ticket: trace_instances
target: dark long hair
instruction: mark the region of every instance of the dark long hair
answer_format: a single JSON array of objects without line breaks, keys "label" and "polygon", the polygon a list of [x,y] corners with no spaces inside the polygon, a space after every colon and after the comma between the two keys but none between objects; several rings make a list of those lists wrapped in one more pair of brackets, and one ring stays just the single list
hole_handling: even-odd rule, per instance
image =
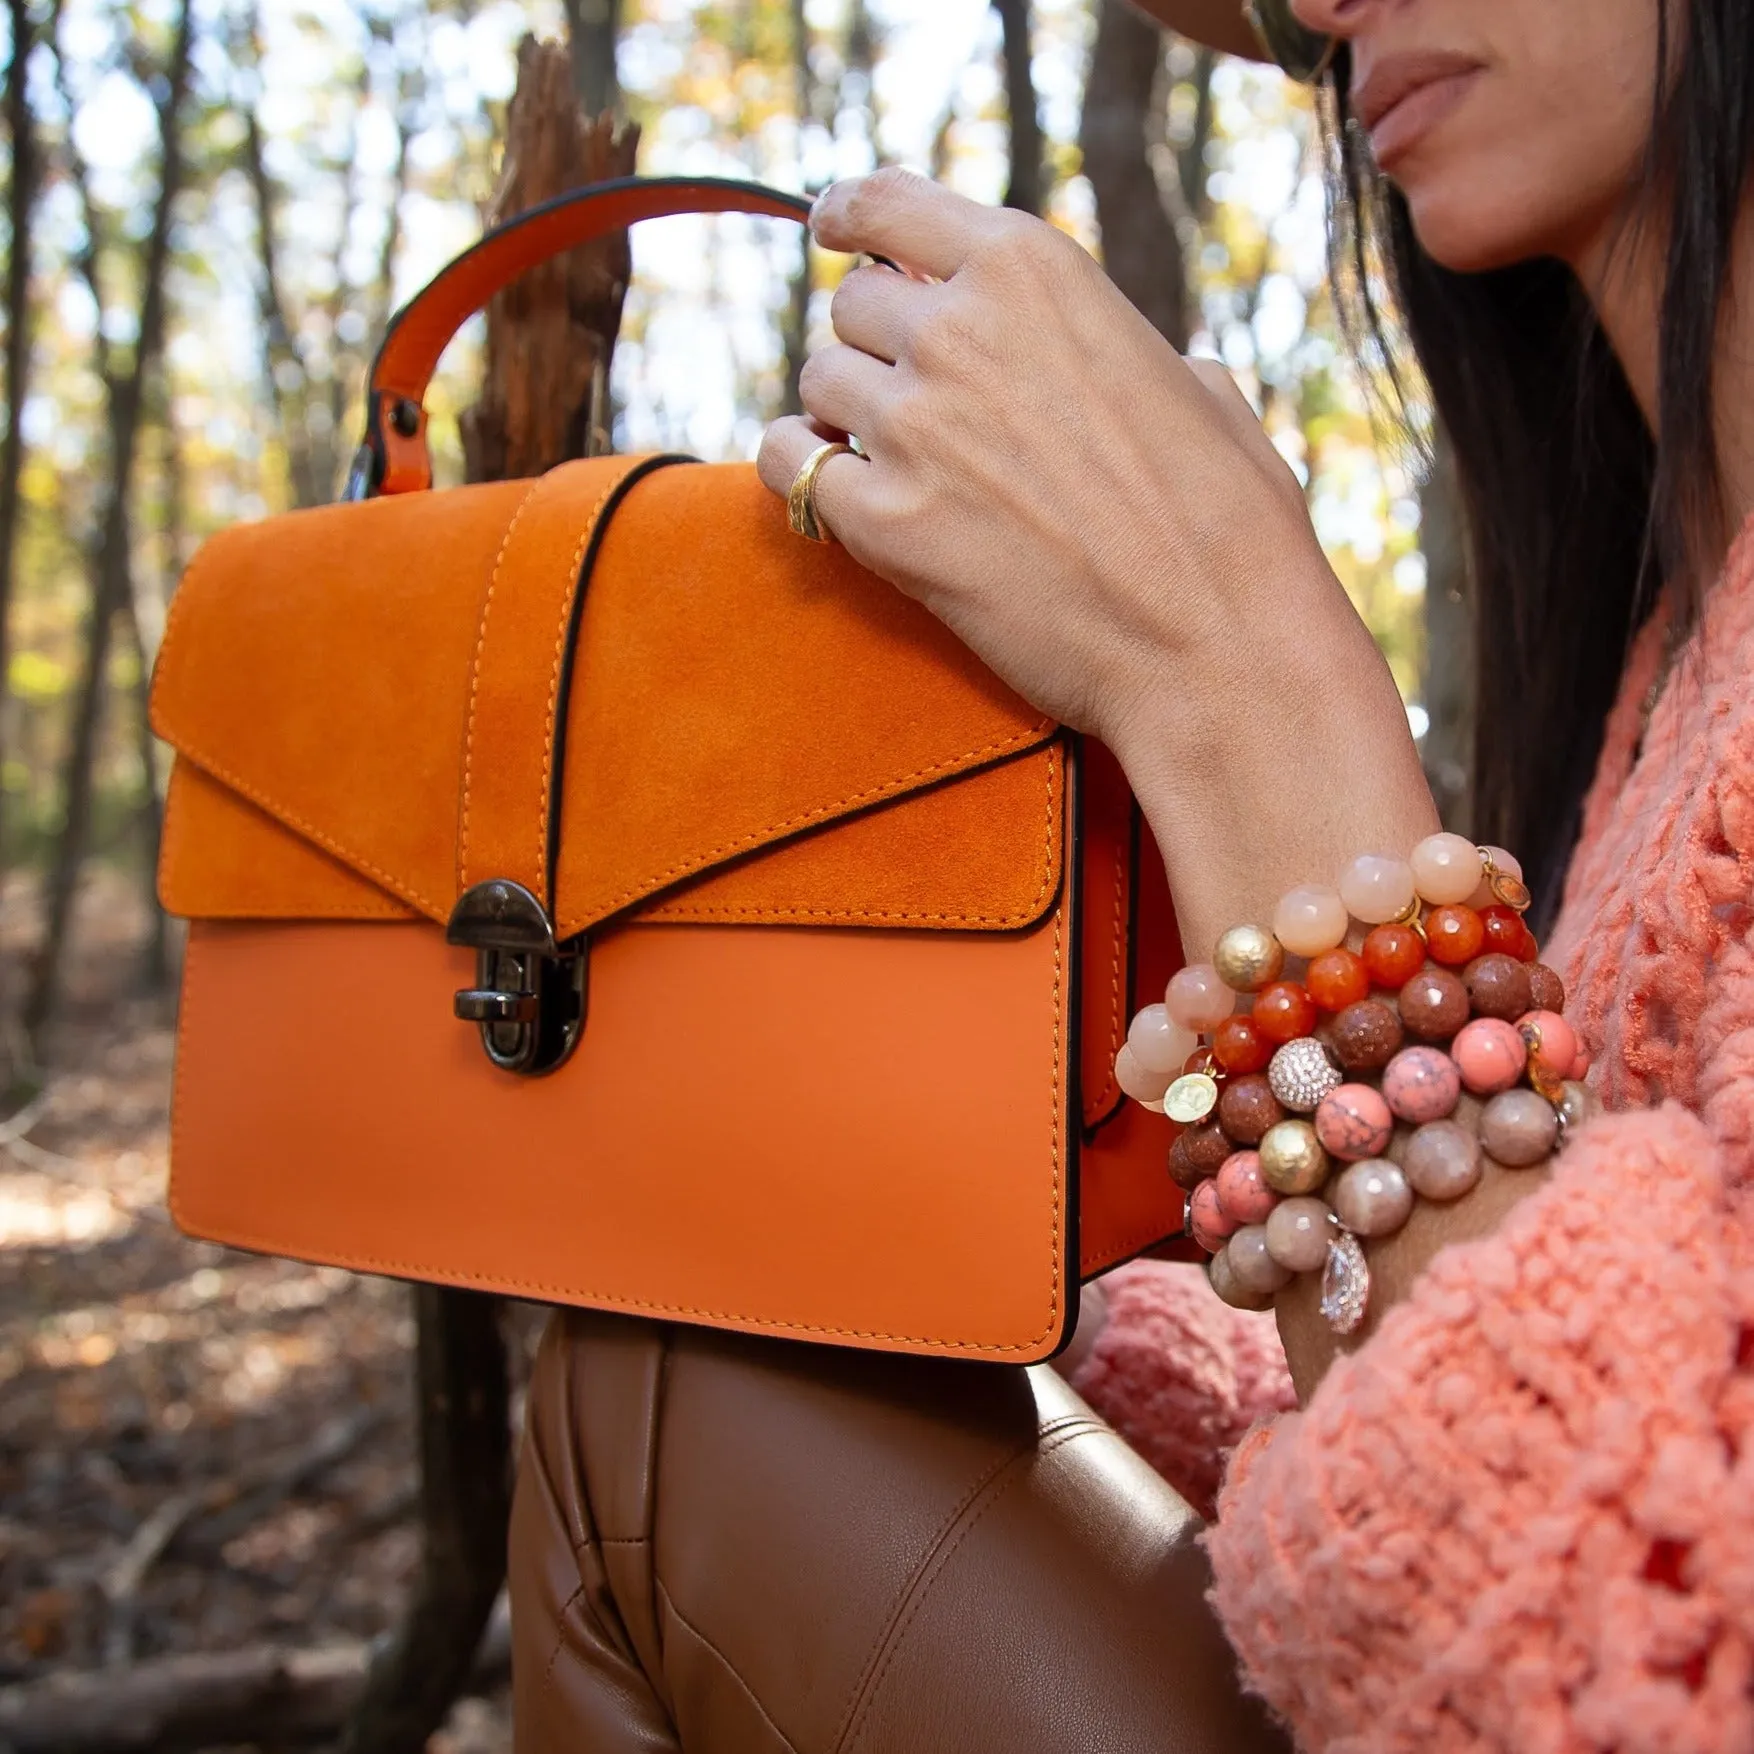
[{"label": "dark long hair", "polygon": [[1518,851],[1548,912],[1575,837],[1578,813],[1632,638],[1666,575],[1702,588],[1722,527],[1721,480],[1714,438],[1712,365],[1739,207],[1754,156],[1754,6],[1747,0],[1687,0],[1684,40],[1676,42],[1670,0],[1653,0],[1660,14],[1652,131],[1643,186],[1627,215],[1628,226],[1654,224],[1667,249],[1659,344],[1659,446],[1575,276],[1553,259],[1468,275],[1441,268],[1417,244],[1404,199],[1376,172],[1363,133],[1347,120],[1347,58],[1341,54],[1322,98],[1330,167],[1334,279],[1343,325],[1406,415],[1407,376],[1395,368],[1392,335],[1397,325],[1409,340],[1454,461],[1468,534],[1476,661],[1472,832]]}]

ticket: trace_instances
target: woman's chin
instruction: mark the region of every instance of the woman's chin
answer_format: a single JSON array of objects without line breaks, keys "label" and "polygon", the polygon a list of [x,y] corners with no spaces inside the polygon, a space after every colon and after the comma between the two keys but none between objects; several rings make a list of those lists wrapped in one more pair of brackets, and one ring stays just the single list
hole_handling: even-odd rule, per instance
[{"label": "woman's chin", "polygon": [[1487,202],[1481,199],[1483,183],[1476,175],[1462,179],[1421,179],[1402,185],[1412,226],[1421,248],[1435,262],[1454,273],[1484,273],[1555,252],[1547,228],[1535,222],[1516,223],[1518,216],[1503,199]]}]

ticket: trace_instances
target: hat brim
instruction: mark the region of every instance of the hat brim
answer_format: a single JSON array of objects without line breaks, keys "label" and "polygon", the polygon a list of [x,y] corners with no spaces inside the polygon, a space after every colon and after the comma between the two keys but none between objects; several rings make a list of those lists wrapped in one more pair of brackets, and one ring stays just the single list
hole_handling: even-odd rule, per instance
[{"label": "hat brim", "polygon": [[1164,26],[1194,41],[1223,52],[1259,61],[1265,58],[1261,45],[1252,28],[1243,16],[1240,0],[1136,0],[1142,9]]}]

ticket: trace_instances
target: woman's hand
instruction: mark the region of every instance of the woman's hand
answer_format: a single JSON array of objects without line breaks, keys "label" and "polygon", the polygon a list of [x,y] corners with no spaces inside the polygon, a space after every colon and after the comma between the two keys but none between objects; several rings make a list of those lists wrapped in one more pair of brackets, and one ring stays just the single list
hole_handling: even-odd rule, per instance
[{"label": "woman's hand", "polygon": [[[1123,748],[1129,727],[1176,671],[1198,664],[1261,634],[1283,610],[1287,577],[1302,575],[1336,618],[1356,619],[1320,556],[1298,484],[1222,366],[1182,359],[1130,305],[1082,248],[1044,223],[1006,210],[984,208],[913,174],[886,171],[829,189],[813,213],[814,234],[826,248],[888,256],[930,280],[871,265],[849,273],[831,307],[839,342],[811,356],[800,385],[808,416],[773,425],[759,455],[763,481],[782,495],[823,432],[857,434],[870,459],[833,459],[820,474],[816,501],[825,522],[859,560],[926,604],[1023,694],[1060,719]],[[1206,676],[1221,691],[1235,676]]]}]

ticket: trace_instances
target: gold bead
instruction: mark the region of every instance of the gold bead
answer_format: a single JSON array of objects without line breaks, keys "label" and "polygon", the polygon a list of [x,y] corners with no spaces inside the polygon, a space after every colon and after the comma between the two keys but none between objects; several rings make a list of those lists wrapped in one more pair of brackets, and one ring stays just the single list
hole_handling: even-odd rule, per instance
[{"label": "gold bead", "polygon": [[1330,1160],[1311,1123],[1301,1120],[1288,1120],[1275,1124],[1263,1137],[1258,1148],[1261,1176],[1274,1191],[1290,1196],[1314,1193],[1325,1183],[1330,1169]]},{"label": "gold bead", "polygon": [[1212,960],[1221,980],[1237,993],[1254,993],[1279,978],[1284,962],[1284,950],[1275,936],[1259,926],[1245,925],[1230,928],[1219,938]]}]

